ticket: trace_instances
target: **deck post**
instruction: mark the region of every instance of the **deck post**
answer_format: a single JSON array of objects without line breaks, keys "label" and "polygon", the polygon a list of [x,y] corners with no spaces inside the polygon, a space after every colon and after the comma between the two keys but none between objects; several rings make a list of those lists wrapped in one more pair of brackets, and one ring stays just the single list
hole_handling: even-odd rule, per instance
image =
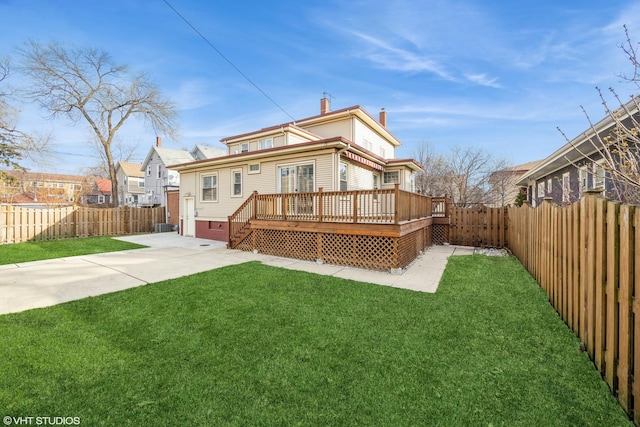
[{"label": "deck post", "polygon": [[394,186],[394,222],[395,224],[399,224],[399,200],[400,196],[399,187],[399,183],[395,183]]},{"label": "deck post", "polygon": [[319,187],[318,192],[318,202],[317,206],[318,210],[318,221],[321,222],[323,221],[323,187]]},{"label": "deck post", "polygon": [[256,189],[252,192],[253,204],[253,211],[251,215],[250,216],[251,219],[256,219],[257,217],[257,197],[256,197],[258,193]]}]

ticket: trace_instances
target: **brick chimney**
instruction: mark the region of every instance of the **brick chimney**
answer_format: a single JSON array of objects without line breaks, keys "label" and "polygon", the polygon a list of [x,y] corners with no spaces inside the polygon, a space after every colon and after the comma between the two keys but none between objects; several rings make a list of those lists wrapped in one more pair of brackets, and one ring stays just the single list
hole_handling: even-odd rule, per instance
[{"label": "brick chimney", "polygon": [[382,108],[379,114],[379,121],[382,126],[386,128],[387,122],[387,114],[384,108]]},{"label": "brick chimney", "polygon": [[330,110],[330,105],[329,101],[326,97],[322,97],[320,101],[320,114],[322,115],[327,114]]},{"label": "brick chimney", "polygon": [[162,140],[160,136],[157,136],[156,139],[156,147],[161,147],[162,145]]}]

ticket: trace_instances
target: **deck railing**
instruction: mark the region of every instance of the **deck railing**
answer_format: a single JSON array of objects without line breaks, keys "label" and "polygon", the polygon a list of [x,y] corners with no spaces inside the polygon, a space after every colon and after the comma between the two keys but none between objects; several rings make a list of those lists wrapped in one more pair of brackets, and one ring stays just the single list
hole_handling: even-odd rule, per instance
[{"label": "deck railing", "polygon": [[[416,219],[428,217],[434,215],[434,204],[431,197],[400,190],[397,183],[393,189],[386,189],[324,192],[321,187],[318,192],[300,193],[259,194],[255,191],[233,215],[229,217],[229,233],[230,241],[240,235],[252,219],[269,220],[294,221],[335,222],[395,224]],[[444,216],[446,209],[445,199],[438,198],[435,215]]]}]

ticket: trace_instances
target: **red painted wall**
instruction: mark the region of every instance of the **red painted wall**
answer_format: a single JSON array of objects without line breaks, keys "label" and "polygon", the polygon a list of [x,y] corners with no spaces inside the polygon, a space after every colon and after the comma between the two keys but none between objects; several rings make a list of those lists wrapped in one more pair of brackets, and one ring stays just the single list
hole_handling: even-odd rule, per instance
[{"label": "red painted wall", "polygon": [[219,221],[211,221],[195,220],[195,237],[214,240],[228,242],[228,223]]}]

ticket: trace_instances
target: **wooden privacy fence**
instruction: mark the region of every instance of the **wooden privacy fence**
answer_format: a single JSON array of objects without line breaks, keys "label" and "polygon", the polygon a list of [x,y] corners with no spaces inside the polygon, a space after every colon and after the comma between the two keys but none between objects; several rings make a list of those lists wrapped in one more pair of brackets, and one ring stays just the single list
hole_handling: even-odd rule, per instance
[{"label": "wooden privacy fence", "polygon": [[449,243],[457,245],[480,247],[497,247],[501,248],[507,245],[506,235],[507,237],[508,212],[506,207],[492,208],[484,206],[470,207],[466,208],[451,206],[450,211],[449,238]]},{"label": "wooden privacy fence", "polygon": [[581,201],[567,207],[558,207],[547,201],[535,209],[527,206],[509,208],[509,226],[508,235],[509,247],[546,292],[550,301],[564,320],[582,341],[589,355],[625,411],[639,424],[640,420],[640,374],[637,379],[635,373],[640,371],[640,242],[640,208],[606,200],[587,194]]},{"label": "wooden privacy fence", "polygon": [[155,224],[165,222],[165,207],[149,208],[137,208],[129,207],[107,208],[64,207],[56,208],[25,208],[8,205],[0,205],[0,244],[21,242],[31,240],[43,240],[78,237],[113,235],[148,232],[153,232]]}]

